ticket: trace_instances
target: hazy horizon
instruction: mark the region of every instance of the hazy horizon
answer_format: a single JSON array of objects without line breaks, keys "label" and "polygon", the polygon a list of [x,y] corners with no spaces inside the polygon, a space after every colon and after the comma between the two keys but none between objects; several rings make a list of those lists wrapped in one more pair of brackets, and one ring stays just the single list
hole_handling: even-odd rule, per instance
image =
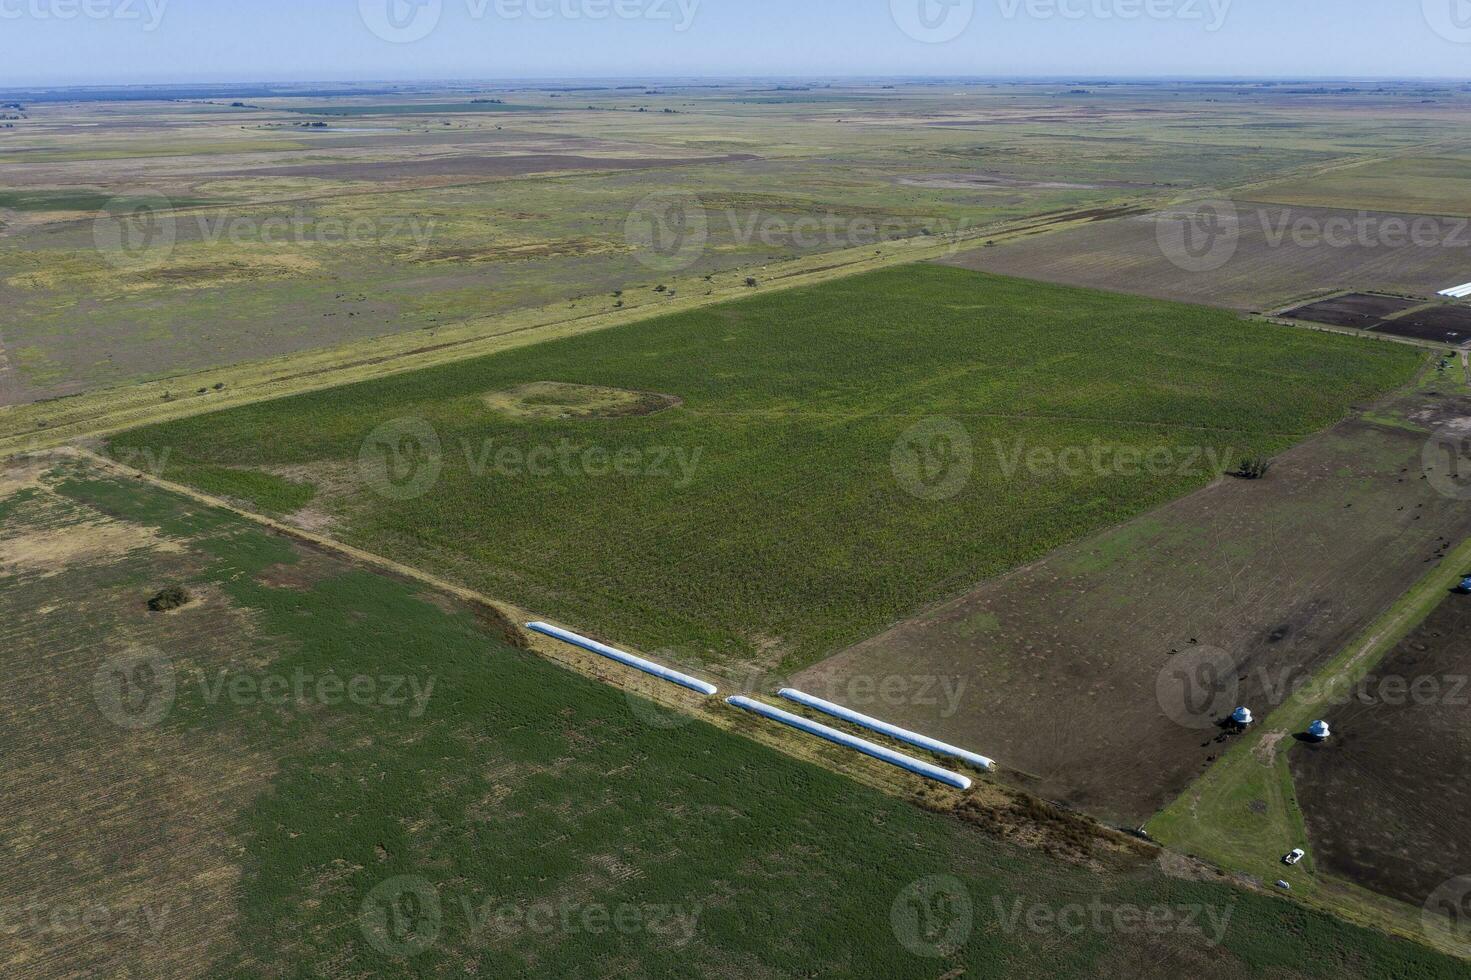
[{"label": "hazy horizon", "polygon": [[1463,79],[1471,76],[1471,6],[1466,0],[1435,0],[1389,5],[1373,0],[1269,5],[1265,0],[811,0],[798,6],[769,0],[335,0],[315,5],[263,0],[243,6],[216,0],[0,0],[4,61],[0,85],[11,87],[240,83],[331,79],[339,82],[654,78],[912,78],[1228,80],[1233,79]]}]

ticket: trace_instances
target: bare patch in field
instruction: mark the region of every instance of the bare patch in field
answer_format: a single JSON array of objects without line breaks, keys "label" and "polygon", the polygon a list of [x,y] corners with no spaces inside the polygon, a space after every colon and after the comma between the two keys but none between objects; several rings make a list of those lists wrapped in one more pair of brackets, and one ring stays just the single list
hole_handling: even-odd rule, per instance
[{"label": "bare patch in field", "polygon": [[603,419],[652,415],[682,405],[682,400],[672,395],[633,391],[608,387],[551,382],[533,382],[484,396],[484,402],[493,412],[513,418],[536,421]]},{"label": "bare patch in field", "polygon": [[0,574],[8,576],[36,576],[47,578],[61,574],[72,564],[120,560],[135,552],[146,551],[177,553],[183,550],[179,544],[161,538],[149,528],[103,520],[61,525],[23,532],[0,541]]}]

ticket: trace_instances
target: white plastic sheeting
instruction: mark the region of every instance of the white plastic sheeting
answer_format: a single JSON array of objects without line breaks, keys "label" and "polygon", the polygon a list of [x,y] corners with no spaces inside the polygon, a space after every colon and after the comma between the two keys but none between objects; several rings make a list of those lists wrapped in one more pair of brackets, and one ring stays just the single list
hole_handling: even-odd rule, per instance
[{"label": "white plastic sheeting", "polygon": [[727,698],[728,704],[751,712],[862,753],[871,757],[952,787],[963,790],[969,789],[972,783],[969,778],[854,736],[820,724],[743,696]]},{"label": "white plastic sheeting", "polygon": [[1469,283],[1440,291],[1439,295],[1457,299],[1462,299],[1471,296],[1471,283]]},{"label": "white plastic sheeting", "polygon": [[786,688],[779,692],[781,697],[840,719],[935,753],[960,759],[988,772],[996,767],[994,761],[986,757],[902,728],[834,703],[816,697],[795,689]]},{"label": "white plastic sheeting", "polygon": [[716,694],[718,690],[714,685],[647,660],[552,625],[540,622],[527,624],[528,629],[554,638],[613,660],[643,672],[708,696]]}]

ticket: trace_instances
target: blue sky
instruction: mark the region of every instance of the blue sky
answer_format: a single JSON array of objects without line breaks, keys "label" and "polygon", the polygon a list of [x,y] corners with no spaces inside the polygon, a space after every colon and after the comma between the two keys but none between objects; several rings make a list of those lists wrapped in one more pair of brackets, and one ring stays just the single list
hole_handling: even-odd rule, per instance
[{"label": "blue sky", "polygon": [[928,75],[1471,77],[1471,0],[0,0],[0,85],[203,81],[621,77],[778,75],[785,76]]}]

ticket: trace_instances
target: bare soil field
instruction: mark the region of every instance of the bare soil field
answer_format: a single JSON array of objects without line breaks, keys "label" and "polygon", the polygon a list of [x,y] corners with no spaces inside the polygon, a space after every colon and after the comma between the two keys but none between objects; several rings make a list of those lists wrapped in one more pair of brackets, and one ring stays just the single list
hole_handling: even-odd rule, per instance
[{"label": "bare soil field", "polygon": [[1350,293],[1298,307],[1282,314],[1286,318],[1360,329],[1369,330],[1381,325],[1386,317],[1412,309],[1423,303],[1403,298],[1361,293]]},{"label": "bare soil field", "polygon": [[[1355,231],[1342,238],[1318,237],[1319,231],[1367,221],[1371,228],[1398,228],[1393,222],[1413,223],[1416,215],[1360,212],[1236,202],[1234,215],[1221,218],[1219,259],[1202,264],[1172,261],[1160,237],[1169,240],[1170,230],[1201,225],[1218,217],[1215,212],[1187,205],[965,252],[946,262],[972,269],[1247,311],[1274,309],[1298,299],[1335,290],[1352,289],[1431,296],[1450,284],[1465,281],[1471,247],[1423,247],[1391,237],[1360,239]],[[1308,234],[1293,234],[1294,227],[1311,229]]]},{"label": "bare soil field", "polygon": [[[1281,456],[1263,481],[1225,480],[1121,526],[1061,550],[832,657],[797,677],[800,687],[836,698],[878,690],[893,677],[925,678],[933,691],[949,688],[952,698],[895,698],[879,712],[894,721],[989,755],[1041,794],[1116,821],[1138,824],[1178,794],[1222,751],[1216,722],[1242,703],[1263,714],[1286,695],[1281,684],[1326,661],[1423,575],[1444,542],[1471,535],[1471,516],[1464,504],[1440,495],[1422,475],[1423,423],[1471,418],[1471,399],[1418,393],[1329,430]],[[1185,711],[1165,683],[1180,668],[1216,670],[1220,683],[1203,702]]]},{"label": "bare soil field", "polygon": [[1423,623],[1403,639],[1374,674],[1338,698],[1329,718],[1336,734],[1328,744],[1295,744],[1288,757],[1318,868],[1419,908],[1449,878],[1471,869],[1471,785],[1465,778],[1465,761],[1471,753],[1471,597],[1451,595]]},{"label": "bare soil field", "polygon": [[1439,342],[1455,346],[1465,346],[1471,343],[1471,307],[1456,306],[1434,306],[1385,321],[1375,328],[1376,332]]}]

